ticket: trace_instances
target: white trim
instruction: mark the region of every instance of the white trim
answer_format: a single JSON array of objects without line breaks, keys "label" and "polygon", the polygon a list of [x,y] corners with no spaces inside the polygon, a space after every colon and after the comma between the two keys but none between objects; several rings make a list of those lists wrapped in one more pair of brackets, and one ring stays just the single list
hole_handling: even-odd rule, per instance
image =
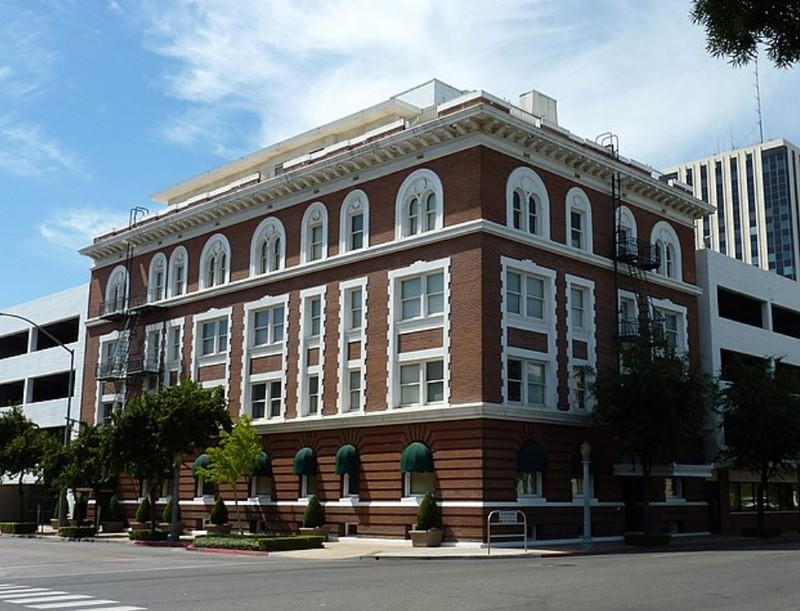
[{"label": "white trim", "polygon": [[[413,171],[409,174],[398,189],[395,202],[395,240],[411,239],[420,235],[437,231],[443,228],[444,192],[441,180],[435,172],[426,168],[421,168]],[[436,197],[436,209],[434,223],[435,227],[431,230],[423,228],[424,213],[421,208],[420,224],[419,231],[409,234],[407,208],[407,204],[412,197],[416,196],[420,202],[431,193]]]},{"label": "white trim", "polygon": [[[369,200],[367,195],[362,189],[355,189],[347,194],[341,206],[340,215],[339,255],[348,252],[353,252],[369,248],[370,244],[369,219]],[[363,214],[363,244],[361,248],[353,249],[348,247],[350,237],[348,220],[359,213]]]},{"label": "white trim", "polygon": [[[512,231],[528,236],[535,236],[545,240],[550,240],[550,208],[549,195],[545,183],[534,170],[528,167],[518,167],[511,172],[506,182],[506,226]],[[533,196],[540,208],[537,212],[537,220],[539,224],[539,230],[534,234],[521,229],[515,229],[513,225],[513,193],[518,188],[522,191],[526,199],[523,210],[527,212],[528,204],[527,199]]]},{"label": "white trim", "polygon": [[[300,291],[300,327],[298,337],[298,366],[297,377],[296,418],[318,418],[322,417],[324,406],[325,341],[326,321],[327,287],[323,285],[304,289]],[[319,334],[315,336],[309,336],[309,317],[308,304],[315,298],[320,298],[320,313]],[[308,389],[307,378],[312,375],[316,375],[318,379],[318,391],[317,414],[308,414],[309,407],[306,397]],[[308,350],[318,348],[318,364],[312,366],[308,364]]]},{"label": "white trim", "polygon": [[[361,412],[365,409],[366,387],[367,380],[366,371],[367,319],[368,298],[367,293],[367,278],[359,278],[342,282],[339,286],[339,324],[338,335],[339,339],[338,362],[339,379],[337,381],[337,400],[339,413]],[[349,324],[348,317],[350,310],[349,296],[354,289],[361,289],[361,327],[356,329],[348,329]],[[356,368],[360,371],[360,407],[354,410],[349,409],[349,398],[350,392],[349,373]],[[360,358],[351,360],[347,358],[349,344],[354,342],[360,343]]]},{"label": "white trim", "polygon": [[[250,256],[250,270],[249,272],[251,277],[260,276],[271,274],[284,269],[286,265],[286,233],[283,223],[276,217],[268,217],[261,222],[255,230],[251,241]],[[265,242],[271,247],[272,242],[278,238],[280,248],[279,253],[280,259],[279,264],[276,269],[272,270],[268,269],[263,272],[259,271],[260,265],[262,244]]]},{"label": "white trim", "polygon": [[[230,244],[227,237],[221,233],[216,233],[206,241],[202,250],[200,259],[198,285],[200,291],[228,284],[230,282],[232,261]],[[208,284],[207,267],[210,257],[221,253],[225,256],[224,268],[220,269],[220,265],[218,261],[214,261],[215,270],[214,271],[215,280],[213,284]],[[224,272],[221,279],[217,278],[220,271]]]},{"label": "white trim", "polygon": [[[300,252],[301,263],[305,264],[324,260],[328,258],[329,243],[328,232],[328,213],[325,204],[320,201],[315,201],[307,207],[303,215],[301,229],[301,245]],[[311,258],[311,245],[310,241],[313,235],[310,229],[317,226],[321,227],[322,239],[320,256],[317,258]]]},{"label": "white trim", "polygon": [[[178,298],[188,294],[188,274],[189,264],[188,251],[184,246],[180,245],[173,249],[170,255],[169,259],[167,275],[167,290],[166,294],[168,300]],[[173,276],[175,268],[179,265],[183,268],[183,275],[181,283],[181,293],[175,293],[174,288],[174,280]]]}]

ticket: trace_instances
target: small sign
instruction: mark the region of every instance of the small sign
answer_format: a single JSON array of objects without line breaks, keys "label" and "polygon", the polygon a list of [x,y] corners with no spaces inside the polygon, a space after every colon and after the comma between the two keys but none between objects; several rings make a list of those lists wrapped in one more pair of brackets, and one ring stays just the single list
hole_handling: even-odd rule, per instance
[{"label": "small sign", "polygon": [[518,515],[516,511],[498,511],[498,519],[499,523],[506,524],[513,524],[517,523],[518,519]]}]

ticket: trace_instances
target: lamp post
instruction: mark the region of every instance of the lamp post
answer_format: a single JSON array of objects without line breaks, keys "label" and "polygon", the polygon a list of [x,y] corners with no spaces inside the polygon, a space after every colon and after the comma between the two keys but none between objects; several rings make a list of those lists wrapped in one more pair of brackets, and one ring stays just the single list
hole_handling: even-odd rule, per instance
[{"label": "lamp post", "polygon": [[590,477],[590,471],[591,445],[585,440],[580,446],[580,450],[582,462],[583,480],[583,532],[582,545],[589,548],[592,544],[591,523],[591,507],[592,487]]},{"label": "lamp post", "polygon": [[[74,372],[75,352],[51,333],[27,317],[17,314],[5,312],[0,312],[0,316],[18,319],[27,323],[34,327],[38,332],[42,333],[60,347],[69,353],[70,357],[70,363],[69,367],[66,410],[66,423],[64,435],[64,446],[69,446],[71,435],[71,409],[72,397],[74,389]],[[66,491],[62,490],[60,494],[58,522],[61,526],[66,523]]]}]

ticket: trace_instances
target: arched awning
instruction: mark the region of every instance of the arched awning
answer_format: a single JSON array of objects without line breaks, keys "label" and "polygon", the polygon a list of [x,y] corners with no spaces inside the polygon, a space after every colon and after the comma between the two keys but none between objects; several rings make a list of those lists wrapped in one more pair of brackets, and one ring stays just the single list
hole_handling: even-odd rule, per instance
[{"label": "arched awning", "polygon": [[542,472],[546,470],[548,462],[547,455],[542,445],[532,440],[528,440],[522,444],[518,452],[517,467],[517,471],[524,473]]},{"label": "arched awning", "polygon": [[293,470],[295,475],[300,476],[304,475],[309,476],[317,475],[317,466],[315,453],[313,449],[309,447],[304,447],[297,452],[294,458],[294,465]]},{"label": "arched awning", "polygon": [[356,476],[359,472],[359,458],[357,448],[351,444],[347,444],[340,447],[335,456],[335,473],[339,475],[347,474]]},{"label": "arched awning", "polygon": [[413,442],[406,447],[402,453],[400,469],[402,473],[411,472],[417,473],[430,472],[434,471],[432,454],[428,446],[420,442]]},{"label": "arched awning", "polygon": [[251,473],[251,477],[272,477],[273,474],[270,456],[266,452],[262,452],[257,455],[255,465]]},{"label": "arched awning", "polygon": [[192,466],[191,473],[193,478],[198,479],[199,475],[198,470],[202,468],[208,468],[212,462],[206,453],[203,453],[196,458]]}]

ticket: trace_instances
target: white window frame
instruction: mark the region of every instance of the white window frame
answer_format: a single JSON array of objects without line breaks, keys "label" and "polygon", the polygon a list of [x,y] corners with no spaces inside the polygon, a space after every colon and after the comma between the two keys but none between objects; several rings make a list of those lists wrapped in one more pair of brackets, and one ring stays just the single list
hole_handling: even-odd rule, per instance
[{"label": "white window frame", "polygon": [[[525,167],[519,167],[512,171],[506,183],[506,223],[509,228],[515,231],[528,236],[535,236],[545,239],[550,239],[550,208],[548,192],[543,180],[532,169]],[[534,201],[537,209],[535,214],[537,225],[536,232],[531,234],[527,221],[530,214],[529,206],[532,199]],[[515,222],[514,199],[515,192],[519,196],[521,207],[521,226],[517,227]]]},{"label": "white window frame", "polygon": [[201,263],[199,273],[199,285],[201,289],[208,289],[228,284],[230,280],[231,262],[231,251],[229,242],[226,236],[222,234],[216,234],[208,239],[202,251],[201,258]]},{"label": "white window frame", "polygon": [[[555,285],[556,274],[555,270],[545,268],[529,261],[519,261],[502,256],[501,261],[502,285],[501,304],[506,324],[515,327],[538,331],[544,333],[555,333],[556,283]],[[524,279],[531,278],[543,281],[542,312],[542,317],[529,316],[524,312],[517,313],[510,311],[508,273],[520,274]],[[523,291],[521,305],[524,303],[525,292]],[[525,286],[526,282],[521,285]]]},{"label": "white window frame", "polygon": [[[542,471],[528,472],[524,472],[516,471],[515,486],[518,502],[523,502],[527,500],[537,500],[544,499]],[[531,492],[523,492],[520,490],[522,482],[520,476],[522,474],[533,475],[533,483],[535,487],[535,490]]]},{"label": "white window frame", "polygon": [[130,288],[129,275],[125,266],[117,265],[110,275],[106,286],[104,306],[104,311],[107,313],[118,312],[127,309],[130,295],[129,294]]},{"label": "white window frame", "polygon": [[360,489],[361,483],[360,479],[361,474],[359,473],[355,476],[359,481],[359,492],[353,492],[351,490],[352,482],[353,478],[350,473],[344,473],[341,477],[342,494],[341,499],[344,500],[358,500],[360,495]]},{"label": "white window frame", "polygon": [[[269,351],[273,351],[283,345],[286,340],[287,313],[286,304],[282,301],[268,306],[260,307],[254,307],[247,312],[249,328],[248,339],[251,353]],[[267,321],[265,326],[257,326],[257,320],[262,314],[266,315]],[[262,330],[266,332],[266,340],[261,342],[257,340],[259,334]]]},{"label": "white window frame", "polygon": [[688,313],[687,308],[669,300],[657,299],[652,299],[652,306],[655,312],[661,316],[672,315],[676,316],[676,327],[675,334],[676,344],[674,347],[676,353],[681,354],[687,352],[688,348]]},{"label": "white window frame", "polygon": [[[568,274],[565,277],[567,302],[566,306],[567,316],[567,336],[569,381],[568,390],[569,394],[568,401],[571,410],[584,414],[593,409],[593,403],[591,395],[587,390],[586,369],[596,369],[597,357],[596,351],[595,282],[584,278]],[[582,296],[583,304],[582,310],[583,318],[583,326],[575,323],[574,291],[579,291]],[[578,407],[578,396],[581,391],[577,388],[576,370],[582,370],[584,382],[583,395],[583,407]],[[587,352],[585,357],[578,358],[573,351],[573,344],[576,340],[585,343]]]},{"label": "white window frame", "polygon": [[[551,389],[554,385],[552,366],[551,362],[533,357],[523,357],[512,353],[506,357],[503,369],[504,373],[504,394],[508,405],[526,408],[547,408]],[[543,380],[541,384],[535,384],[541,388],[542,402],[536,402],[531,397],[529,371],[532,367],[541,369]],[[520,377],[512,379],[520,385],[519,400],[511,399],[509,386],[512,381],[510,370],[510,361],[520,362]]]},{"label": "white window frame", "polygon": [[[429,472],[418,473],[414,472],[406,472],[404,475],[404,498],[412,500],[419,500],[423,498],[428,491],[435,491],[435,472]],[[419,484],[414,480],[427,480],[430,479],[430,486],[423,490],[414,490],[415,484]]]},{"label": "white window frame", "polygon": [[[398,365],[398,372],[397,377],[399,385],[397,408],[419,407],[444,404],[447,396],[447,380],[448,376],[445,370],[446,361],[442,358],[435,358],[426,360],[409,362],[401,360]],[[415,367],[417,371],[416,381],[413,385],[417,390],[417,400],[413,402],[403,402],[403,389],[412,385],[404,381],[403,372],[410,370]],[[442,398],[438,400],[430,400],[431,385],[441,385],[441,392]],[[441,364],[441,377],[430,377],[430,367],[436,364]]]},{"label": "white window frame", "polygon": [[167,297],[168,267],[166,257],[163,253],[158,253],[152,257],[149,267],[148,280],[147,299],[148,303],[161,301]]},{"label": "white window frame", "polygon": [[[339,253],[351,252],[357,250],[362,250],[369,247],[369,201],[365,192],[359,189],[357,189],[347,194],[341,206],[340,219],[340,228]],[[363,226],[361,232],[361,245],[357,246],[354,242],[354,233],[351,226],[352,219],[358,215],[362,216]]]},{"label": "white window frame", "polygon": [[[257,502],[271,502],[272,496],[272,492],[274,489],[274,476],[252,476],[250,479],[250,500]],[[270,494],[260,494],[258,490],[258,484],[263,481],[269,481]]]},{"label": "white window frame", "polygon": [[[194,316],[193,327],[192,362],[194,364],[193,371],[196,380],[200,367],[216,364],[226,364],[226,369],[223,380],[229,380],[229,359],[231,351],[232,331],[232,308],[212,309]],[[227,321],[227,339],[225,350],[219,351],[220,346],[218,331],[215,331],[215,347],[218,351],[212,354],[203,355],[203,324],[211,322],[217,322],[223,319]],[[218,383],[208,380],[203,382],[203,386],[213,386]]]},{"label": "white window frame", "polygon": [[170,256],[167,277],[167,296],[173,298],[187,293],[188,265],[188,254],[185,247],[179,246],[174,249]]},{"label": "white window frame", "polygon": [[[307,263],[325,260],[328,255],[328,215],[326,206],[321,202],[313,202],[306,210],[303,216],[301,234],[301,263]],[[319,228],[320,231],[319,252],[317,256],[313,251],[317,243],[313,241],[315,228]]]},{"label": "white window frame", "polygon": [[255,231],[251,242],[250,261],[250,276],[258,276],[279,271],[285,268],[286,235],[284,227],[280,220],[274,217],[268,217],[259,224]]},{"label": "white window frame", "polygon": [[[312,496],[316,495],[319,487],[319,478],[318,474],[311,475],[311,476],[304,474],[300,476],[300,496],[299,500],[308,499]],[[309,485],[311,483],[309,478],[313,478],[314,485],[312,490]]]},{"label": "white window frame", "polygon": [[[566,198],[566,244],[571,247],[587,252],[592,253],[593,247],[592,212],[591,203],[585,192],[580,187],[573,187],[568,192]],[[578,245],[575,244],[575,228],[573,222],[573,214],[577,216],[580,221],[580,225],[578,229]]]},{"label": "white window frame", "polygon": [[[442,182],[436,173],[428,169],[423,168],[412,172],[403,182],[398,190],[395,205],[396,216],[395,221],[395,239],[410,238],[441,229],[443,225],[444,200]],[[418,217],[415,223],[410,206],[415,200],[418,204]],[[434,205],[433,210],[427,210],[430,195],[434,196]]]},{"label": "white window frame", "polygon": [[[367,287],[367,278],[360,278],[340,283],[339,292],[340,319],[339,330],[339,381],[337,392],[340,413],[361,412],[365,407],[366,355]],[[353,323],[353,296],[356,292],[360,292],[361,298],[359,323],[356,327]],[[351,382],[351,375],[359,375],[359,401],[357,407],[353,407],[351,394],[353,390]],[[356,359],[349,359],[349,347],[350,343],[360,343],[360,356]]]},{"label": "white window frame", "polygon": [[[300,309],[299,360],[297,388],[298,417],[322,417],[324,405],[324,372],[326,316],[326,286],[305,289],[300,292]],[[317,410],[315,414],[310,414],[310,385],[312,376],[316,376],[318,381],[317,404]],[[313,324],[312,303],[319,298],[320,304],[319,323],[319,333],[314,333]],[[316,365],[310,365],[307,360],[310,349],[317,349],[319,357]]]},{"label": "white window frame", "polygon": [[[282,377],[279,372],[271,372],[268,374],[262,374],[258,376],[253,376],[249,381],[246,396],[246,409],[243,411],[254,421],[280,420],[284,418],[285,414],[285,385]],[[265,389],[264,404],[264,412],[263,416],[256,417],[253,409],[254,401],[253,397],[254,393],[254,387],[257,385],[264,385]],[[280,389],[277,395],[274,392],[274,385],[279,383]],[[278,413],[272,414],[273,408],[277,401]]]},{"label": "white window frame", "polygon": [[680,281],[682,278],[682,257],[679,239],[673,227],[667,221],[659,221],[653,228],[650,241],[655,247],[658,253],[659,259],[659,266],[656,271],[658,275]]}]

